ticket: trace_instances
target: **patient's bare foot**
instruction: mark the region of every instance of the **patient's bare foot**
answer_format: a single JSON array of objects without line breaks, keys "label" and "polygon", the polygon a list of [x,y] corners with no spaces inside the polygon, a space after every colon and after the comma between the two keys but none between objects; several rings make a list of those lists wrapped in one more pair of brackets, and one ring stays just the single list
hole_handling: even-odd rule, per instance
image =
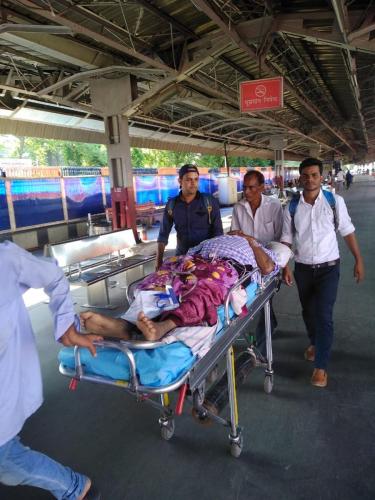
[{"label": "patient's bare foot", "polygon": [[150,319],[141,311],[138,316],[137,326],[147,340],[154,341],[161,339],[165,334],[177,326],[173,321],[168,319],[160,322],[155,322]]},{"label": "patient's bare foot", "polygon": [[104,337],[112,337],[127,340],[130,338],[129,331],[129,324],[124,320],[117,318],[113,318],[91,311],[80,313],[80,319],[81,325],[87,332],[99,334]]}]

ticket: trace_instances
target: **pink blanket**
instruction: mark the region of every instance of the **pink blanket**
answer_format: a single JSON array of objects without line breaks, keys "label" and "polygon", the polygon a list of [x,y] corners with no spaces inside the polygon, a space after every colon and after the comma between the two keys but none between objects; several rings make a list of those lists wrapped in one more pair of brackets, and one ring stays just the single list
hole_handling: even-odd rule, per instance
[{"label": "pink blanket", "polygon": [[171,319],[179,326],[193,326],[203,324],[214,325],[217,321],[217,306],[223,303],[230,288],[238,279],[238,272],[226,261],[221,259],[207,260],[198,255],[196,256],[187,256],[171,257],[164,262],[161,269],[145,278],[139,287],[144,290],[160,290],[167,284],[172,286],[181,303],[177,309],[163,313],[161,319]]}]

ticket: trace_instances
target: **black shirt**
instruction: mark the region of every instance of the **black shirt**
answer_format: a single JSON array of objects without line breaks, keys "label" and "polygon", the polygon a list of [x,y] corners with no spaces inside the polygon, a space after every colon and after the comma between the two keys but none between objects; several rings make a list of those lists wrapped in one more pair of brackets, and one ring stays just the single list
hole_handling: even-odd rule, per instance
[{"label": "black shirt", "polygon": [[205,240],[213,237],[222,235],[223,231],[219,203],[214,197],[208,194],[212,209],[210,216],[204,198],[198,190],[196,197],[190,203],[186,203],[181,197],[181,192],[175,199],[172,218],[168,213],[168,203],[165,209],[157,241],[167,244],[170,232],[174,223],[177,235],[177,242],[176,255],[186,254],[187,250]]}]

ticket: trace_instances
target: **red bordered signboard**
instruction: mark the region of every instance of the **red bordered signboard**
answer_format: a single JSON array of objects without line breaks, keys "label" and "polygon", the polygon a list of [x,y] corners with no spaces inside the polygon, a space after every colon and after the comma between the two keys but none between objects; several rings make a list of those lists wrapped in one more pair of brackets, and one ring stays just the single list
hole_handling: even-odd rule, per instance
[{"label": "red bordered signboard", "polygon": [[254,80],[240,83],[240,108],[241,112],[250,112],[262,110],[273,110],[283,108],[283,77],[276,77],[274,78]]}]

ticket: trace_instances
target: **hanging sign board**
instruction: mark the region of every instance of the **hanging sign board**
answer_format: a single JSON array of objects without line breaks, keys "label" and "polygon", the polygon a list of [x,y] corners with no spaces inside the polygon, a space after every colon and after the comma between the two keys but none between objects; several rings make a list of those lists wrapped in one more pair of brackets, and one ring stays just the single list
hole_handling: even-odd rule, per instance
[{"label": "hanging sign board", "polygon": [[262,110],[275,110],[283,107],[283,77],[274,77],[276,78],[263,79],[248,81],[240,83],[240,108],[241,112],[250,112]]}]

